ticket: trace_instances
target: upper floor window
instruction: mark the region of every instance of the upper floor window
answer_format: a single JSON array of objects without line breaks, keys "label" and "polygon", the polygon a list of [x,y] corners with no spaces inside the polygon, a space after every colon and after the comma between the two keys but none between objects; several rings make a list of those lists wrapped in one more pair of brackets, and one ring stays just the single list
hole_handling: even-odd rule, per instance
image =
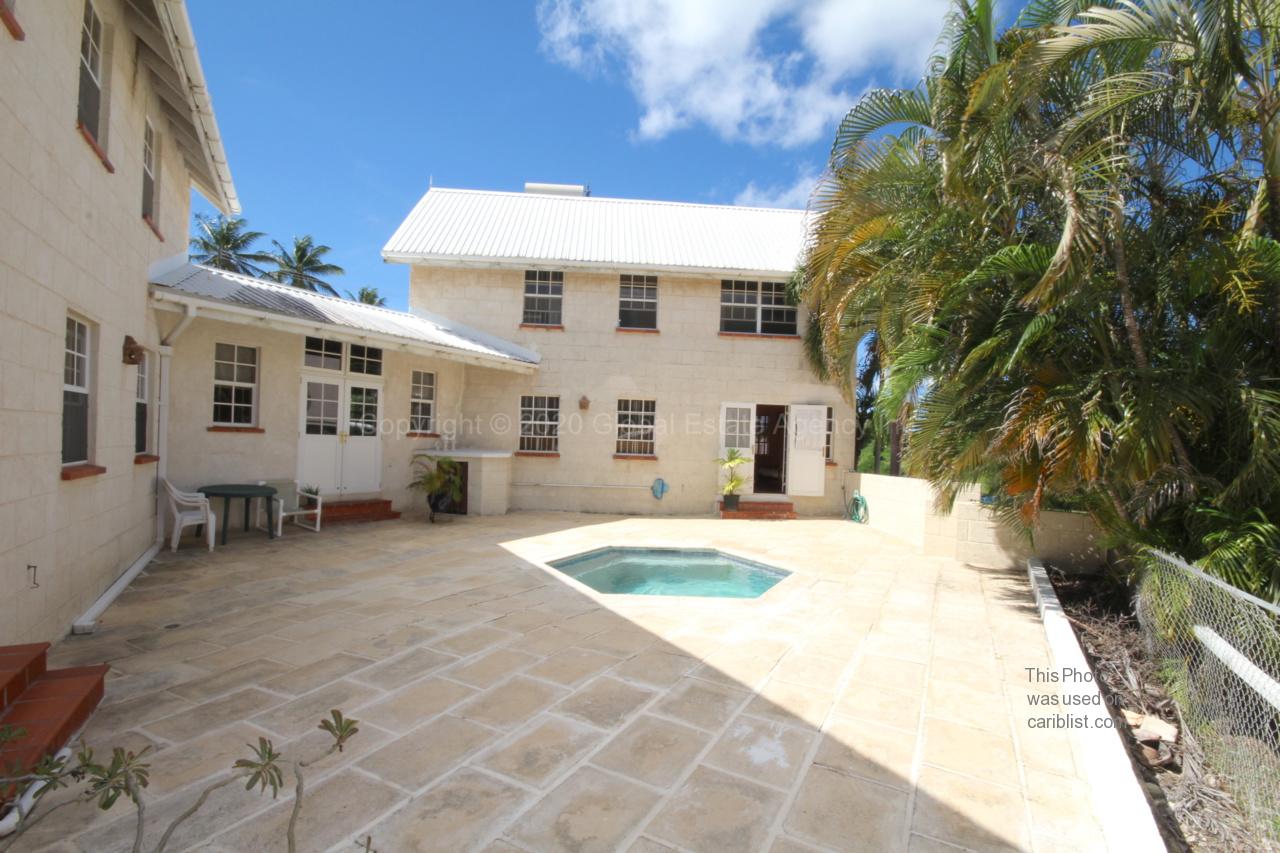
[{"label": "upper floor window", "polygon": [[655,450],[656,401],[648,400],[618,399],[616,455],[654,456]]},{"label": "upper floor window", "polygon": [[797,335],[797,308],[789,303],[785,282],[765,282],[730,280],[722,280],[720,332],[775,335]]},{"label": "upper floor window", "polygon": [[562,326],[563,276],[563,271],[529,270],[525,272],[524,292],[523,324]]},{"label": "upper floor window", "polygon": [[410,420],[409,428],[411,432],[432,432],[434,428],[434,410],[436,378],[434,373],[425,371],[413,370],[411,376]]},{"label": "upper floor window", "polygon": [[304,342],[304,366],[309,367],[341,371],[343,362],[343,343],[339,341],[307,336]]},{"label": "upper floor window", "polygon": [[383,353],[381,348],[364,346],[365,345],[350,344],[349,368],[350,372],[368,375],[382,375],[382,361]]},{"label": "upper floor window", "polygon": [[251,426],[255,423],[258,373],[258,350],[253,347],[222,343],[215,343],[215,354],[213,422],[220,425]]},{"label": "upper floor window", "polygon": [[142,359],[136,366],[137,371],[135,393],[135,453],[142,454],[147,452],[149,441],[148,431],[149,419],[148,409],[149,397],[149,360],[147,355],[143,354]]},{"label": "upper floor window", "polygon": [[558,396],[521,396],[521,405],[519,451],[553,453],[558,452],[558,432],[560,401]]},{"label": "upper floor window", "polygon": [[86,0],[81,34],[78,107],[77,118],[79,123],[95,141],[101,143],[102,139],[101,128],[103,84],[102,63],[103,27],[92,0]]},{"label": "upper floor window", "polygon": [[90,379],[91,360],[89,324],[69,315],[66,319],[64,355],[64,380],[62,426],[62,463],[66,465],[87,463],[89,459]]},{"label": "upper floor window", "polygon": [[619,328],[657,329],[657,277],[652,275],[621,274],[620,282]]},{"label": "upper floor window", "polygon": [[142,216],[149,222],[154,225],[156,221],[157,174],[158,165],[157,158],[157,137],[149,117],[144,123],[143,158]]}]

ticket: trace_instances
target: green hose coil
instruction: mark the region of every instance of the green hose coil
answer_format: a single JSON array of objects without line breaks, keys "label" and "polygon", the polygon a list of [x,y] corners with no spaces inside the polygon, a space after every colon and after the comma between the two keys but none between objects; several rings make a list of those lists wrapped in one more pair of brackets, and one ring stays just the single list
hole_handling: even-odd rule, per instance
[{"label": "green hose coil", "polygon": [[849,502],[847,510],[849,519],[854,522],[863,524],[867,523],[868,517],[868,509],[866,499],[856,490]]}]

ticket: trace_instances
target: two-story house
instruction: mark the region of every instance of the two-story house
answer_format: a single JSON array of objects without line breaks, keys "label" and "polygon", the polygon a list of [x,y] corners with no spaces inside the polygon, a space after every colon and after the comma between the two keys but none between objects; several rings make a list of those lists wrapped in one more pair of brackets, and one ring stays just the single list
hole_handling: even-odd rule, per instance
[{"label": "two-story house", "polygon": [[801,343],[807,317],[788,297],[787,284],[801,257],[806,231],[803,211],[592,197],[579,185],[528,184],[524,193],[430,188],[384,247],[384,260],[410,265],[410,309],[442,314],[538,353],[536,373],[468,372],[459,421],[441,426],[447,445],[480,454],[511,454],[509,499],[511,508],[702,514],[714,509],[721,475],[714,461],[732,447],[750,457],[742,501],[791,505],[802,515],[839,512],[846,471],[854,461],[853,413],[835,388],[814,378]]},{"label": "two-story house", "polygon": [[131,566],[141,566],[154,551],[158,534],[156,484],[164,458],[160,389],[170,353],[163,343],[169,322],[149,309],[148,272],[156,261],[185,252],[192,187],[225,212],[237,210],[237,200],[184,3],[179,0],[0,0],[0,643],[58,638]]}]

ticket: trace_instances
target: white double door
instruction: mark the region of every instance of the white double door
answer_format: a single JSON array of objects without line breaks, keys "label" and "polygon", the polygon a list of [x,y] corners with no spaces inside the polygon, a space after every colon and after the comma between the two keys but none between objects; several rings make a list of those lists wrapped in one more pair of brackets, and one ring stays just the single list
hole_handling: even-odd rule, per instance
[{"label": "white double door", "polygon": [[[823,405],[806,405],[795,404],[786,406],[786,439],[783,464],[785,473],[785,494],[792,496],[823,496],[825,489],[827,407]],[[738,448],[746,457],[754,457],[758,427],[757,406],[763,404],[730,402],[722,404],[720,422],[720,448],[722,456],[729,448]],[[748,482],[744,492],[750,494],[754,493],[754,461],[739,467],[738,472]]]},{"label": "white double door", "polygon": [[301,417],[298,462],[298,479],[304,486],[317,486],[323,495],[377,493],[381,488],[381,440],[379,432],[382,413],[383,389],[381,383],[360,379],[303,374],[301,381]]}]

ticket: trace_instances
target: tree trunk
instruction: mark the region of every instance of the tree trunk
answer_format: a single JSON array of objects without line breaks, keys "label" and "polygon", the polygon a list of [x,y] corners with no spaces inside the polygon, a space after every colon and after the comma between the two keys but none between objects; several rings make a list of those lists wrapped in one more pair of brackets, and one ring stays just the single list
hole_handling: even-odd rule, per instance
[{"label": "tree trunk", "polygon": [[889,424],[890,457],[889,464],[889,472],[890,476],[900,476],[901,450],[901,432],[899,423],[895,420]]}]

